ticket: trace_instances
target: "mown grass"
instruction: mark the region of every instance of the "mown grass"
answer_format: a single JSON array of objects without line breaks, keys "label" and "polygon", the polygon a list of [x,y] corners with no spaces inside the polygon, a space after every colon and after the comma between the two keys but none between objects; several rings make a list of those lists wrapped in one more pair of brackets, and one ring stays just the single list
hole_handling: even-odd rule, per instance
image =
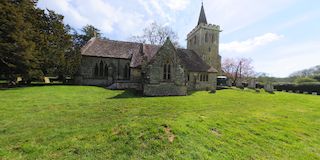
[{"label": "mown grass", "polygon": [[191,96],[181,97],[142,97],[136,96],[130,92],[120,91],[112,91],[96,87],[72,86],[49,86],[45,87],[35,87],[0,90],[0,159],[308,159],[320,159],[320,96],[283,93],[270,94],[236,90],[222,90],[214,94],[203,92],[194,92]]}]

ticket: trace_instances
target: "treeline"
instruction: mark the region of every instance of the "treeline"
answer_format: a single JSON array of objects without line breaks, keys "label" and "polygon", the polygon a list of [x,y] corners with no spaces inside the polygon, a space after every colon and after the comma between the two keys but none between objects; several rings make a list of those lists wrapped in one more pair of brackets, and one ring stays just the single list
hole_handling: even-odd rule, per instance
[{"label": "treeline", "polygon": [[72,76],[76,74],[81,59],[80,50],[83,45],[91,38],[95,35],[99,37],[101,36],[98,29],[89,25],[85,26],[80,34],[74,29],[63,23],[64,17],[51,10],[43,10],[36,7],[37,1],[35,0],[4,0],[0,2],[0,76],[14,83],[16,77],[22,77],[23,83],[29,83],[33,80],[38,80],[43,78],[43,76],[57,76],[61,79],[63,79],[67,76]]}]

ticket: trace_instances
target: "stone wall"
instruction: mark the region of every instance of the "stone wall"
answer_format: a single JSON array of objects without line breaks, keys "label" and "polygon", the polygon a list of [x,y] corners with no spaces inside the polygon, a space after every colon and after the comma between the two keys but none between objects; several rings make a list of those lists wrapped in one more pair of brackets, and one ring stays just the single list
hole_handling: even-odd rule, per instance
[{"label": "stone wall", "polygon": [[[185,84],[185,77],[184,70],[181,65],[181,63],[178,57],[174,47],[168,39],[165,44],[161,48],[150,63],[145,66],[143,66],[145,71],[144,84],[143,88],[144,90],[144,94],[148,96],[158,96],[179,95],[187,95],[187,88]],[[170,65],[170,78],[168,79],[164,78],[164,67]]]},{"label": "stone wall", "polygon": [[207,74],[207,73],[195,72],[189,72],[189,81],[187,81],[188,90],[216,90],[217,78],[217,74],[215,73],[208,73],[208,80],[209,81],[201,81],[200,76],[202,74]]},{"label": "stone wall", "polygon": [[219,54],[219,39],[220,27],[215,25],[209,25],[201,24],[195,28],[192,32],[188,34],[187,43],[187,48],[190,49],[194,50],[207,64],[213,67],[218,70],[219,74],[221,74],[221,57]]},{"label": "stone wall", "polygon": [[[79,74],[76,78],[76,84],[89,85],[108,86],[118,80],[130,80],[131,76],[127,78],[125,78],[125,66],[130,64],[130,60],[124,59],[105,58],[99,57],[82,56]],[[102,69],[103,73],[102,76],[100,73],[101,69],[100,65],[102,61],[103,71]],[[95,74],[95,70],[97,64],[98,68],[98,75]],[[107,72],[105,71],[108,70]]]}]

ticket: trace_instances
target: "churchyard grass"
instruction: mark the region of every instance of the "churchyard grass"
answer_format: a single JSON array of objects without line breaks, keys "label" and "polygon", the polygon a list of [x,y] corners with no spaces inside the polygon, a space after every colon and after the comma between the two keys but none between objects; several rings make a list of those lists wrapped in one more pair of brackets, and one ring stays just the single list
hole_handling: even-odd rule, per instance
[{"label": "churchyard grass", "polygon": [[206,92],[193,92],[190,96],[180,97],[141,97],[126,91],[113,91],[98,87],[78,86],[46,86],[42,87],[31,87],[0,90],[0,159],[309,159],[320,159],[320,97],[318,96],[277,92],[273,94],[262,92],[235,90],[237,89],[221,90],[214,94]]}]

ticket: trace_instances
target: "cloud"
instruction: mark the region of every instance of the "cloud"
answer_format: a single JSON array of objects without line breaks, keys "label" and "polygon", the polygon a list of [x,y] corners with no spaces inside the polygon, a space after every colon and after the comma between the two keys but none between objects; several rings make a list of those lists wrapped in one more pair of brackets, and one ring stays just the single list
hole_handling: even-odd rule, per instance
[{"label": "cloud", "polygon": [[276,53],[272,55],[266,56],[262,58],[258,58],[255,62],[255,68],[259,71],[270,73],[272,76],[285,77],[294,72],[302,69],[306,69],[314,66],[319,65],[320,54],[320,41],[308,41],[301,43],[296,43],[287,45],[272,49],[267,52]]},{"label": "cloud", "polygon": [[275,34],[273,33],[266,33],[266,34],[243,41],[235,41],[228,43],[224,43],[220,44],[220,52],[233,52],[242,53],[251,51],[261,46],[266,45],[270,43],[278,40],[284,37],[285,36]]},{"label": "cloud", "polygon": [[163,1],[171,10],[178,11],[184,10],[189,4],[190,2],[190,0],[163,0]]}]

